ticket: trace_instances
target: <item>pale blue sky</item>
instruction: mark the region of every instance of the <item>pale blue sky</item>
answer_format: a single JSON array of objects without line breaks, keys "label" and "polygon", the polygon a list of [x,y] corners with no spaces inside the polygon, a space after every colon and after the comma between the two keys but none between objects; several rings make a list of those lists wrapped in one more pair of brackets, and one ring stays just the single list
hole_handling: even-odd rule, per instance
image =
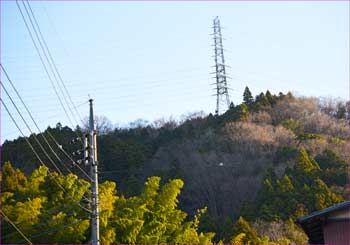
[{"label": "pale blue sky", "polygon": [[[95,114],[107,116],[112,122],[122,124],[141,118],[151,121],[161,117],[178,116],[184,113],[202,110],[208,113],[215,111],[215,100],[211,76],[213,61],[212,40],[210,34],[213,17],[219,16],[222,24],[227,65],[231,66],[229,73],[233,79],[229,81],[231,99],[236,103],[240,103],[244,87],[248,85],[254,94],[268,89],[273,92],[294,91],[300,95],[313,96],[331,96],[349,99],[349,2],[177,2],[55,2],[35,1],[31,4],[53,56],[76,105],[86,102],[89,94],[95,101]],[[1,1],[1,61],[43,129],[58,122],[68,123],[45,73],[14,1]],[[1,112],[2,128],[2,140],[17,137],[18,133],[3,108]],[[82,115],[88,115],[88,106],[79,107]],[[2,96],[9,105],[9,101],[2,91]],[[2,74],[2,80],[7,83]]]}]

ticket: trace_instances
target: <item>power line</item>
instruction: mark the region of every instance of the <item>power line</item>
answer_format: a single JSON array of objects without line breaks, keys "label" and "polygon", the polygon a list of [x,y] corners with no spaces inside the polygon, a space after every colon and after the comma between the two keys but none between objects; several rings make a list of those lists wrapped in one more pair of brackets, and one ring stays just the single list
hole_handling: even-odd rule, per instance
[{"label": "power line", "polygon": [[[58,172],[58,173],[62,174],[61,170],[60,170],[56,164],[49,155],[40,142],[36,136],[33,132],[28,124],[19,110],[17,106],[12,99],[7,90],[4,86],[2,82],[0,82],[0,83],[4,90],[7,95],[15,108],[17,112],[18,113],[25,124],[27,128],[33,136],[33,137],[45,155],[56,169]],[[45,137],[46,142],[51,150],[53,151],[55,156],[58,158],[59,158],[56,154],[52,149],[48,142],[47,141]]]},{"label": "power line", "polygon": [[[172,80],[172,78],[165,77],[161,80],[155,80],[147,81],[147,86],[142,86],[141,88],[153,88],[157,87],[162,88],[162,85],[167,86],[171,85],[169,84],[170,80],[173,84],[180,84],[185,83],[184,79],[178,80]],[[237,81],[235,82],[245,86],[248,84],[261,84],[263,83],[254,80],[248,79],[246,79],[239,75],[233,75],[231,79]],[[118,86],[112,85],[107,86],[110,88],[123,89],[136,87],[140,89],[140,85],[136,83],[130,83],[126,84],[115,84]],[[203,79],[199,77],[193,76],[186,76],[186,78],[195,77],[197,81],[201,82],[202,81],[207,79],[205,78]],[[93,88],[94,93],[95,92],[97,91],[101,88],[100,87],[95,88],[97,87]],[[122,81],[118,79],[114,80],[108,80],[111,81]],[[279,90],[289,90],[286,88],[282,88]],[[33,100],[39,99],[41,98],[35,97],[37,98],[33,98]],[[114,91],[109,89],[109,91],[115,93]],[[164,82],[166,79],[167,83],[165,84]],[[231,91],[230,87],[227,89]],[[105,87],[101,87],[103,90]],[[131,79],[127,79],[125,80],[129,80]],[[29,91],[31,90],[27,90],[25,91]],[[81,90],[78,91],[81,92]],[[159,84],[160,86],[157,85]]]},{"label": "power line", "polygon": [[33,20],[30,13],[25,4],[25,2],[26,1],[22,0],[22,5],[23,5],[28,18],[33,29],[40,46],[48,65],[50,70],[53,75],[54,79],[55,80],[61,94],[68,108],[68,109],[73,117],[73,118],[78,125],[77,119],[76,121],[75,115],[72,111],[70,107],[65,94],[63,91],[53,67],[52,61],[50,60],[50,56],[47,50],[47,49],[44,48],[48,46],[46,44],[45,46],[45,41],[42,36],[41,33],[40,29],[37,29],[33,22]]},{"label": "power line", "polygon": [[[34,46],[42,64],[51,84],[58,99],[60,103],[60,104],[64,111],[71,125],[73,125],[73,124],[69,115],[60,97],[52,79],[47,68],[43,58],[35,41],[32,33],[26,20],[19,4],[18,5],[18,0],[16,0],[16,3],[18,8],[29,34]],[[45,52],[43,52],[43,53],[47,60],[48,60],[48,58]],[[39,40],[38,40],[41,47],[42,47],[42,45],[39,38]],[[34,30],[35,32],[37,31],[35,30]]]},{"label": "power line", "polygon": [[[162,84],[158,84],[154,85],[146,86],[141,89],[137,91],[133,90],[133,91],[134,92],[130,93],[129,92],[128,86],[124,87],[120,86],[119,88],[123,89],[121,93],[121,89],[118,90],[119,94],[119,99],[121,94],[123,98],[124,97],[133,97],[138,94],[141,93],[146,94],[150,94],[147,92],[151,92],[156,90],[160,91],[163,90],[172,91],[182,91],[187,88],[188,89],[195,89],[195,87],[189,87],[188,84],[183,84],[182,85],[180,81],[174,81],[179,83],[177,84],[181,86],[178,86],[172,87],[172,89],[170,90],[168,86],[172,86],[172,84],[165,84],[167,85]],[[102,92],[104,95],[108,95],[113,94],[111,95],[116,95],[116,90],[112,90],[113,87],[110,87],[106,88],[102,89],[93,89],[93,88],[87,91],[91,91],[93,94]],[[51,98],[48,96],[44,96],[39,98],[38,97],[34,97],[33,99],[37,98],[37,100],[41,100],[43,98]],[[205,89],[207,90],[208,88],[199,86],[199,89]],[[122,94],[126,94],[122,92],[128,92],[126,96]]]},{"label": "power line", "polygon": [[[70,195],[67,192],[61,184],[55,179],[50,170],[44,163],[36,151],[33,146],[23,132],[17,123],[13,116],[4,102],[2,98],[0,98],[1,103],[2,103],[5,108],[5,109],[11,118],[11,119],[15,125],[22,135],[28,145],[41,164],[41,165],[45,166],[48,170],[48,172],[54,181],[68,196],[74,200],[74,198]],[[79,204],[78,204],[80,207],[86,211],[91,212],[91,211],[87,209]],[[91,200],[87,199],[83,194],[82,198],[89,202]]]},{"label": "power line", "polygon": [[33,244],[23,233],[19,228],[15,225],[14,224],[4,213],[1,209],[0,211],[2,215],[8,223],[10,223],[16,230],[24,239],[25,242],[26,240],[29,244]]},{"label": "power line", "polygon": [[[274,75],[265,73],[266,72],[246,71],[242,71],[236,70],[242,67],[236,66],[232,66],[235,67],[235,75],[229,75],[234,78],[239,78],[238,80],[253,82],[248,79],[241,77],[243,76],[237,76],[237,73],[244,74],[253,75],[251,76],[255,77],[259,76],[259,79],[264,80],[273,80],[273,82],[277,82],[281,84],[285,84],[292,83],[292,81],[289,81],[284,78],[283,79],[279,78]],[[138,75],[140,76],[131,77],[129,76],[116,79],[106,80],[99,80],[98,82],[99,84],[103,84],[105,82],[109,82],[130,81],[137,81],[141,79],[144,80],[145,75]],[[181,73],[193,73],[194,70],[201,70],[209,68],[207,67],[202,66],[204,67],[191,68],[178,70],[174,72],[167,72],[166,75],[168,75],[174,73],[174,74]],[[82,86],[78,84],[74,83],[69,86],[70,88],[71,87]],[[145,76],[148,76],[157,77],[158,73],[156,74],[148,74]],[[163,79],[164,80],[168,80],[168,76]],[[135,83],[126,83],[131,85]],[[226,64],[226,68],[230,68],[227,66]],[[145,82],[149,83],[149,80]],[[208,74],[206,73],[201,73],[204,74]],[[89,82],[93,82],[95,81],[91,81]],[[161,75],[160,78],[162,77]],[[88,82],[90,81],[85,81]]]},{"label": "power line", "polygon": [[[0,64],[0,65],[6,76],[12,87],[25,108],[31,119],[47,145],[59,162],[61,162],[62,166],[64,166],[69,173],[72,173],[65,165],[62,160],[56,153],[52,148],[44,134],[40,129],[38,125],[32,115],[32,114],[23,100],[21,96],[14,85],[8,74],[2,64]],[[76,163],[57,141],[53,136],[47,129],[46,131],[47,133],[54,142],[58,148],[60,150],[64,153],[66,157],[68,157],[70,161],[72,161],[73,166],[77,166],[78,169],[86,176],[90,179],[90,176],[81,168]],[[15,107],[17,111],[21,116],[22,120],[25,121],[9,93],[8,92],[3,83],[0,80],[0,83],[4,89],[5,92],[10,99],[12,103]],[[31,133],[33,132],[28,128]],[[27,126],[29,125],[25,122]],[[38,141],[39,145],[41,144]],[[36,138],[35,134],[34,137]]]},{"label": "power line", "polygon": [[[193,75],[189,76],[181,77],[181,81],[178,77],[175,81],[170,76],[170,78],[167,76],[156,80],[142,79],[141,81],[145,82],[147,86],[141,86],[146,88],[150,87],[161,87],[162,85],[167,86],[169,86],[169,82],[171,81],[177,84],[186,83],[188,82],[183,78],[191,78],[189,79],[190,81],[192,77],[199,81],[205,80],[210,77],[205,76],[205,78],[199,77],[198,76],[198,75]],[[140,88],[140,84],[134,83],[127,83],[123,84],[114,84],[108,85],[108,88],[115,88],[119,89],[126,88],[131,88],[135,87]],[[128,81],[133,80],[131,81],[135,81],[139,80],[134,78],[130,79],[130,76],[129,78],[121,79],[117,79],[105,80],[105,82],[115,82]],[[240,76],[234,75],[232,79],[242,83],[245,82],[252,82]],[[94,87],[93,90],[96,91],[99,89],[105,89],[105,86],[100,86],[102,87],[97,86],[99,87]],[[75,84],[70,84],[70,88],[78,86],[82,86],[81,85]],[[103,85],[103,81],[99,80],[99,84]],[[164,81],[167,81],[167,84],[164,83]],[[30,92],[32,90],[25,90]],[[161,86],[155,86],[157,85],[155,84],[159,85]],[[205,74],[207,73],[203,73],[203,75]]]},{"label": "power line", "polygon": [[[62,114],[60,113],[56,114],[55,114],[51,116],[45,118],[45,120],[41,120],[37,122],[39,123],[46,122],[50,119],[56,118],[60,115]],[[0,135],[4,138],[5,138],[17,132],[19,130],[14,130],[12,131],[5,133],[7,134],[5,134]],[[88,103],[88,101],[85,102],[78,105],[77,104],[77,108],[82,107],[80,106],[84,105]],[[45,112],[58,111],[53,109],[52,110],[42,111],[39,112]]]},{"label": "power line", "polygon": [[[48,46],[42,33],[39,25],[37,21],[33,11],[28,0],[26,0],[28,6],[31,14],[38,29],[40,35],[43,41],[44,45],[46,49],[50,59],[57,74],[67,96],[75,111],[80,119],[81,120],[82,120],[81,116],[74,103],[72,100],[71,96],[68,91],[60,73],[58,70],[55,62],[48,47]],[[25,6],[24,2],[23,0],[23,5]]]},{"label": "power line", "polygon": [[63,48],[64,53],[68,56],[70,57],[68,58],[72,58],[72,57],[67,50],[64,44],[64,42],[62,38],[59,34],[54,23],[54,22],[50,16],[49,13],[48,9],[46,8],[44,3],[43,1],[41,5],[47,17],[49,23],[54,31],[54,32],[58,38],[62,48]]},{"label": "power line", "polygon": [[[140,99],[144,100],[145,99],[150,100],[147,98],[152,97],[149,99],[156,99],[165,98],[164,102],[165,104],[171,95],[172,100],[173,99],[178,98],[184,98],[184,95],[190,95],[197,96],[201,93],[198,93],[199,92],[207,92],[208,94],[208,88],[201,87],[196,90],[197,91],[197,93],[194,93],[190,90],[183,92],[182,93],[183,89],[173,89],[168,91],[170,92],[166,93],[163,93],[160,95],[156,97],[152,96],[152,94],[150,93],[143,93],[144,97],[140,98],[135,98],[136,93],[124,95],[120,95],[116,97],[111,98],[104,104],[111,104],[111,102],[126,102],[124,103],[133,102],[138,102],[141,100]],[[109,93],[104,92],[102,97],[106,98],[106,95],[111,94]],[[241,93],[240,92],[233,90],[231,90],[231,92],[237,93]],[[132,100],[124,100],[124,98],[129,99],[127,98],[132,98]],[[178,92],[181,90],[181,91],[180,95]],[[55,107],[51,108],[54,109],[54,108]]]},{"label": "power line", "polygon": [[[50,215],[58,211],[60,211],[64,210],[68,208],[76,205],[80,203],[78,202],[74,202],[76,203],[73,203],[69,205],[64,206],[56,209],[51,210],[48,212],[44,214],[46,215]],[[22,221],[15,224],[15,225],[19,225],[25,222],[25,220],[22,220]],[[5,236],[6,238],[7,236],[7,235]],[[4,236],[2,237],[3,239],[4,237]],[[2,192],[1,194],[3,194]]]},{"label": "power line", "polygon": [[[115,105],[110,103],[111,102],[128,102],[126,103],[132,102],[136,102],[127,107],[130,108],[135,108],[139,106],[139,102],[140,100],[139,98],[131,100],[124,101],[121,99],[126,98],[134,98],[136,97],[131,95],[127,95],[125,96],[118,96],[117,98],[113,98],[109,99],[109,101],[105,103],[99,103],[99,105],[102,105],[111,106],[115,107]],[[168,98],[169,98],[169,95],[173,95],[170,97],[173,99],[163,101],[162,104],[173,104],[173,101],[177,101],[179,98],[183,98],[182,96],[186,94],[193,94],[193,92],[192,91],[184,92],[179,95],[178,95],[177,91],[174,95],[173,91],[174,93],[173,89],[172,92],[168,94],[162,94],[163,97]],[[53,107],[52,109],[43,111],[38,111],[42,113],[46,112],[55,111],[57,110],[53,109],[57,107]],[[13,131],[3,135],[3,137],[6,137],[18,131]],[[198,92],[203,90],[203,92],[207,92],[207,88],[203,88],[205,89],[198,89],[196,95],[200,94]],[[87,101],[83,103],[82,103],[77,106],[78,108],[88,103]],[[56,114],[46,119],[50,119],[56,117],[61,114]],[[240,94],[241,93],[235,90],[232,90],[231,92]],[[40,123],[43,122],[48,121],[46,120],[41,120]],[[153,103],[148,103],[146,102],[147,105],[151,105]],[[192,100],[198,101],[198,99],[194,99]],[[141,105],[145,105],[144,103]],[[159,98],[161,97],[156,97]]]},{"label": "power line", "polygon": [[[109,101],[104,104],[109,105],[113,105],[109,102],[115,101],[116,102],[139,102],[140,100],[140,98],[134,98],[136,97],[131,94],[127,94],[129,95],[114,97],[108,100]],[[170,93],[164,93],[156,98],[160,98],[163,96],[163,97],[167,98],[171,95],[172,98],[176,98],[175,97],[179,98],[186,94],[193,94],[193,91],[183,92],[179,95],[176,89],[172,89]],[[242,93],[238,91],[233,89],[228,88],[228,91],[229,89],[231,93],[235,93],[240,94]],[[248,84],[246,83],[251,83],[250,81],[242,82],[238,81],[240,84],[245,86]],[[203,92],[208,90],[206,89],[208,88],[199,88],[195,90],[198,92],[203,90]],[[133,100],[122,100],[122,98],[133,98]],[[104,92],[103,95],[105,97],[110,93],[108,93]],[[144,99],[146,98],[148,101],[148,98],[146,97],[141,98]],[[144,95],[148,95],[148,93],[144,93]],[[199,95],[199,93],[194,94],[197,95]],[[243,86],[242,90],[243,92],[243,88],[244,88]],[[163,103],[167,103],[166,101]],[[178,90],[179,92],[180,90],[180,89]]]},{"label": "power line", "polygon": [[[64,225],[50,229],[46,231],[36,234],[31,236],[31,239],[40,237],[49,233],[53,233],[52,232],[61,230],[65,228],[73,225],[79,223],[83,222],[85,220],[78,220],[69,224]],[[15,244],[21,243],[25,241],[23,240],[16,242]]]},{"label": "power line", "polygon": [[90,181],[91,179],[91,177],[76,163],[68,153],[64,150],[63,146],[59,144],[49,131],[47,131],[52,140],[56,143],[57,147],[64,153],[67,158],[69,158],[70,162],[71,160],[73,165],[74,166],[80,170]]},{"label": "power line", "polygon": [[[160,96],[154,97],[154,96],[138,98],[131,100],[124,100],[121,98],[132,98],[134,97],[129,95],[125,96],[119,96],[116,98],[111,98],[106,102],[98,105],[107,105],[113,106],[117,108],[120,108],[114,104],[110,103],[113,102],[136,102],[133,104],[140,106],[147,105],[145,104],[150,105],[150,103],[146,103],[156,100],[162,99],[162,104],[171,104],[168,102],[175,101],[179,101],[180,98],[183,102],[184,100],[184,95],[193,95],[192,97],[185,101],[198,101],[198,98],[195,98],[195,95],[200,95],[199,91],[200,92],[205,92],[205,94],[211,93],[206,88],[202,89],[198,89],[195,94],[193,91],[189,91],[183,92],[180,94],[177,93],[177,91],[170,91],[170,93],[165,93]],[[240,93],[237,91],[233,91],[231,92]],[[202,96],[200,96],[204,99],[208,99]],[[142,101],[141,105],[140,101]]]},{"label": "power line", "polygon": [[38,159],[40,163],[42,163],[43,166],[46,166],[41,159],[35,150],[32,145],[29,141],[27,137],[26,137],[21,129],[14,118],[13,117],[8,108],[2,99],[1,97],[0,100],[5,108],[5,109],[9,115],[15,125],[20,132],[35,155]]},{"label": "power line", "polygon": [[[25,232],[29,232],[30,229],[37,229],[45,225],[48,225],[52,223],[58,221],[54,219],[51,219],[53,220],[43,222],[41,223],[35,224],[27,228],[30,228]],[[13,232],[15,233],[11,233],[4,236],[2,236],[2,240],[3,239],[7,238],[12,237],[17,233]],[[66,216],[64,218],[73,216],[76,214],[74,213],[70,213],[66,214],[65,212]],[[21,223],[25,222],[26,221],[22,221]]]},{"label": "power line", "polygon": [[[60,107],[56,105],[51,105],[46,107],[46,110],[36,110],[32,112],[35,114],[39,114],[49,112],[57,112],[53,115],[50,116],[52,117],[56,115],[64,115],[64,113],[62,112],[57,113],[58,110],[59,112]],[[39,107],[43,106],[43,101],[47,101],[51,98],[43,98],[40,102],[40,104],[38,100],[38,103],[31,103],[32,107]],[[26,96],[22,96],[26,98],[30,101],[31,102],[32,102],[31,98]],[[17,101],[14,97],[14,101],[16,102],[20,102],[18,99]],[[71,128],[76,128],[69,125],[69,121],[68,124]],[[87,103],[86,100],[83,104],[82,102],[83,105]],[[40,120],[43,121],[45,120]]]},{"label": "power line", "polygon": [[[186,94],[193,94],[192,90],[187,92],[180,95],[176,94],[169,99],[169,95],[171,95],[174,93],[168,94],[164,94],[161,96],[154,99],[158,99],[164,97],[168,99],[169,100],[164,100],[161,105],[171,105],[173,104],[180,99],[181,97],[183,101],[183,95]],[[110,101],[103,103],[99,103],[99,105],[103,105],[105,107],[103,108],[111,107],[118,108],[122,108],[122,106],[116,106],[115,104],[111,104],[111,102],[120,102],[124,101],[120,99],[125,98],[135,98],[132,96],[127,95],[129,96],[118,96],[118,98],[113,99],[113,98],[108,100]],[[140,107],[140,99],[134,99],[132,100],[127,100],[128,104],[129,102],[128,108],[136,108]],[[1,136],[5,138],[17,132],[18,131],[12,131],[8,133]],[[154,102],[151,102],[148,98],[147,101],[141,104],[144,105],[153,105]],[[61,114],[56,114],[51,117],[50,117],[46,119],[50,119],[56,117]],[[194,98],[190,100],[185,100],[188,101],[198,101],[198,99]],[[76,107],[79,107],[86,104],[88,102],[85,102],[81,104]],[[46,120],[42,120],[38,122],[44,122],[48,120]],[[39,111],[42,112],[48,112],[47,110],[45,111]],[[203,92],[207,92],[206,88]],[[54,111],[54,109],[50,110],[48,111]],[[197,95],[199,94],[197,90]]]},{"label": "power line", "polygon": [[[123,80],[119,79],[105,80],[105,82],[126,82],[124,83],[120,83],[108,84],[109,89],[110,88],[133,88],[135,87],[140,88],[141,84],[135,83],[135,81],[139,81],[144,83],[145,87],[148,87],[148,85],[154,86],[158,85],[169,86],[169,82],[173,82],[177,84],[184,84],[188,85],[188,80],[193,80],[202,81],[209,80],[210,78],[210,74],[204,73],[201,74],[197,75],[186,76],[179,78],[173,78],[168,76],[166,77],[162,77],[158,79],[147,79],[137,80],[131,79]],[[105,89],[106,87],[102,79],[102,81],[98,81],[98,85],[102,85],[101,86],[94,86],[93,88],[94,90],[101,89]],[[81,91],[81,85],[75,84],[70,84],[69,86],[70,88],[79,87],[79,91]],[[26,90],[29,92],[34,91],[37,89],[32,89],[34,90]],[[133,83],[129,83],[125,81],[133,81]],[[90,82],[92,82],[96,85],[96,82],[92,81]],[[41,85],[40,88],[44,88]]]}]

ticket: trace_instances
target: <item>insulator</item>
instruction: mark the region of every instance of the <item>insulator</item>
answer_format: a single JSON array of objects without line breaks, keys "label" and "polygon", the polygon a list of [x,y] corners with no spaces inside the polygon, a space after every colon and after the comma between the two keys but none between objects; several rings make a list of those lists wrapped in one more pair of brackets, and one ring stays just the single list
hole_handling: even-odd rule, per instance
[{"label": "insulator", "polygon": [[89,152],[88,143],[88,137],[86,136],[85,135],[83,144],[84,150],[83,149],[84,153],[85,164],[88,164],[85,162],[89,160],[89,154],[88,150]]},{"label": "insulator", "polygon": [[83,150],[78,150],[72,153],[73,156],[81,155],[82,151]]},{"label": "insulator", "polygon": [[72,144],[78,143],[77,142],[81,139],[78,137],[73,139],[69,142]]},{"label": "insulator", "polygon": [[94,138],[95,147],[94,150],[94,160],[97,164],[98,159],[97,158],[97,136],[96,131],[93,136]]}]

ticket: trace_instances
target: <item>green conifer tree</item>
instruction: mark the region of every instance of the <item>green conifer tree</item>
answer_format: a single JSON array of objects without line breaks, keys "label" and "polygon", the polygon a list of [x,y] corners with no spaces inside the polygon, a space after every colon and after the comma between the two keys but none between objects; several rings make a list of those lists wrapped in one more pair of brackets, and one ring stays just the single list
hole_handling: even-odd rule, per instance
[{"label": "green conifer tree", "polygon": [[254,99],[248,87],[246,85],[243,95],[243,102],[249,107],[251,107],[253,105],[254,101]]}]

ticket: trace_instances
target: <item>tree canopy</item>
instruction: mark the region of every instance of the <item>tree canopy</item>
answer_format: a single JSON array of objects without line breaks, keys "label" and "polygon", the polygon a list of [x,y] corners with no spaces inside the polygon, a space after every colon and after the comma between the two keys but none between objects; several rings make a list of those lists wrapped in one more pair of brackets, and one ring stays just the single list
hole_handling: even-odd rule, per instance
[{"label": "tree canopy", "polygon": [[[3,194],[1,198],[3,211],[33,243],[72,243],[76,244],[89,242],[90,230],[89,214],[85,211],[88,207],[84,201],[84,197],[89,195],[89,183],[72,174],[64,176],[55,173],[49,174],[47,167],[38,167],[28,179],[19,169],[14,170],[11,164],[8,162],[4,164],[2,175],[3,180],[2,185]],[[161,186],[159,177],[149,177],[140,196],[126,197],[122,195],[117,195],[116,184],[111,181],[106,181],[99,185],[100,217],[101,244],[157,244],[161,243],[178,244],[211,244],[215,233],[203,233],[198,231],[199,217],[207,209],[199,210],[193,220],[188,220],[186,213],[178,208],[178,197],[184,184],[182,180],[174,179]],[[11,225],[5,222],[2,227],[2,243],[27,243],[15,230]]]}]

